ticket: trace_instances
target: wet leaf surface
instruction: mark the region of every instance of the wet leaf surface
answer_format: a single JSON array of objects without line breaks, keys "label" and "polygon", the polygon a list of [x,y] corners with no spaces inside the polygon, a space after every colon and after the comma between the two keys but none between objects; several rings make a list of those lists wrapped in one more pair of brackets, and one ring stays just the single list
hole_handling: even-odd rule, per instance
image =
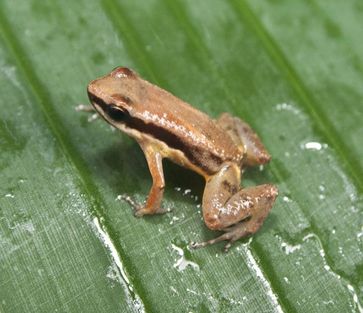
[{"label": "wet leaf surface", "polygon": [[[0,312],[303,312],[362,312],[363,290],[363,225],[362,210],[363,206],[362,119],[363,47],[359,38],[363,8],[359,1],[334,2],[310,1],[300,3],[288,1],[185,1],[175,0],[125,1],[108,0],[90,2],[6,1],[0,3],[0,164]],[[187,247],[189,242],[214,238],[216,234],[208,230],[201,219],[200,202],[203,191],[203,180],[193,173],[165,161],[166,188],[164,206],[174,210],[167,215],[135,219],[128,204],[116,199],[121,194],[127,194],[142,202],[147,194],[151,180],[144,157],[136,143],[99,120],[89,124],[86,115],[75,112],[75,105],[87,102],[85,87],[90,80],[106,73],[118,65],[130,66],[147,79],[161,86],[215,118],[222,112],[227,111],[248,121],[260,135],[274,159],[265,169],[248,169],[244,175],[244,186],[272,182],[279,186],[280,196],[262,229],[251,238],[237,242],[228,254],[222,253],[222,244],[191,252]]]}]

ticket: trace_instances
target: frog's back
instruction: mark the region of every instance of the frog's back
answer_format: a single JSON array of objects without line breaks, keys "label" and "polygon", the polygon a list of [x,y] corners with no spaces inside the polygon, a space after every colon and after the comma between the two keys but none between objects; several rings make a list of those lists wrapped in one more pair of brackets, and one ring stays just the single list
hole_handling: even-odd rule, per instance
[{"label": "frog's back", "polygon": [[237,147],[228,134],[222,129],[206,114],[192,107],[185,102],[179,99],[170,93],[138,77],[133,81],[128,81],[125,86],[124,92],[129,95],[133,102],[133,109],[130,113],[136,120],[138,119],[144,123],[144,129],[157,139],[166,142],[170,147],[182,151],[191,162],[200,168],[206,173],[215,173],[225,161],[240,163],[243,153],[241,147]]}]

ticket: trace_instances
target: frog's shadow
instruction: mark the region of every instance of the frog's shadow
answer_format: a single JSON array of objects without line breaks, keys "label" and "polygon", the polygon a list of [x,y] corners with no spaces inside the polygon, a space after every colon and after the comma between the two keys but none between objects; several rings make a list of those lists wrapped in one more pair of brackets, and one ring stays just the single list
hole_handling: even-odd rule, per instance
[{"label": "frog's shadow", "polygon": [[[126,194],[132,196],[136,191],[140,191],[144,193],[146,199],[149,189],[152,184],[152,178],[143,152],[137,144],[124,142],[119,145],[111,145],[107,147],[100,153],[99,157],[103,162],[98,162],[98,166],[102,168],[96,171],[100,179],[109,185],[115,195],[122,194]],[[176,198],[177,194],[188,189],[192,190],[193,195],[198,196],[198,199],[201,199],[205,183],[203,177],[189,170],[179,166],[164,158],[163,163],[165,182],[165,196],[171,195],[172,198]],[[191,198],[185,197],[179,197],[182,202],[195,203]]]},{"label": "frog's shadow", "polygon": [[[102,162],[95,162],[99,168],[97,172],[101,179],[108,183],[113,190],[118,194],[123,193],[131,193],[135,192],[136,184],[139,189],[145,189],[145,198],[147,195],[148,191],[152,184],[152,178],[144,155],[137,143],[131,142],[123,142],[118,145],[110,145],[103,150],[99,156]],[[192,171],[182,167],[174,163],[167,159],[163,159],[163,165],[166,189],[165,187],[165,193],[167,194],[176,189],[182,191],[189,189],[201,200],[205,184],[203,177]],[[247,167],[243,174],[243,179],[251,181],[253,185],[259,185],[267,182],[274,183],[271,173],[268,169],[261,171],[256,167]]]}]

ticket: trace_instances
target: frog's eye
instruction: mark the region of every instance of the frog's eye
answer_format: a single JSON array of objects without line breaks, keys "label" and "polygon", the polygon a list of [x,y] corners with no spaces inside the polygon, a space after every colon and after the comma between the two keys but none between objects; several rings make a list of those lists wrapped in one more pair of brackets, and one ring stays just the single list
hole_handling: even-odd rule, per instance
[{"label": "frog's eye", "polygon": [[125,111],[124,111],[118,107],[114,106],[110,106],[109,108],[108,106],[107,112],[110,118],[115,121],[124,121],[126,116]]}]

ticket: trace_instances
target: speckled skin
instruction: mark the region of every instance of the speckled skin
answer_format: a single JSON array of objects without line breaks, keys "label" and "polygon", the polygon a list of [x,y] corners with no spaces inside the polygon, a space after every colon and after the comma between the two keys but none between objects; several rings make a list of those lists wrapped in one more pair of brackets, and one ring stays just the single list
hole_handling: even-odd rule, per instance
[{"label": "speckled skin", "polygon": [[107,122],[136,139],[144,151],[153,180],[153,183],[145,207],[137,207],[135,214],[139,216],[164,212],[160,207],[165,185],[162,166],[162,159],[167,158],[202,175],[207,180],[203,199],[203,214],[206,225],[211,229],[225,231],[223,235],[213,240],[191,245],[195,247],[200,247],[223,240],[229,240],[226,249],[236,240],[257,231],[271,208],[277,195],[277,187],[268,184],[244,189],[240,188],[241,167],[267,163],[271,159],[260,140],[247,123],[226,113],[222,114],[218,120],[214,120],[168,92],[142,79],[134,71],[120,66],[107,75],[91,82],[88,86],[88,94],[93,107]]}]

